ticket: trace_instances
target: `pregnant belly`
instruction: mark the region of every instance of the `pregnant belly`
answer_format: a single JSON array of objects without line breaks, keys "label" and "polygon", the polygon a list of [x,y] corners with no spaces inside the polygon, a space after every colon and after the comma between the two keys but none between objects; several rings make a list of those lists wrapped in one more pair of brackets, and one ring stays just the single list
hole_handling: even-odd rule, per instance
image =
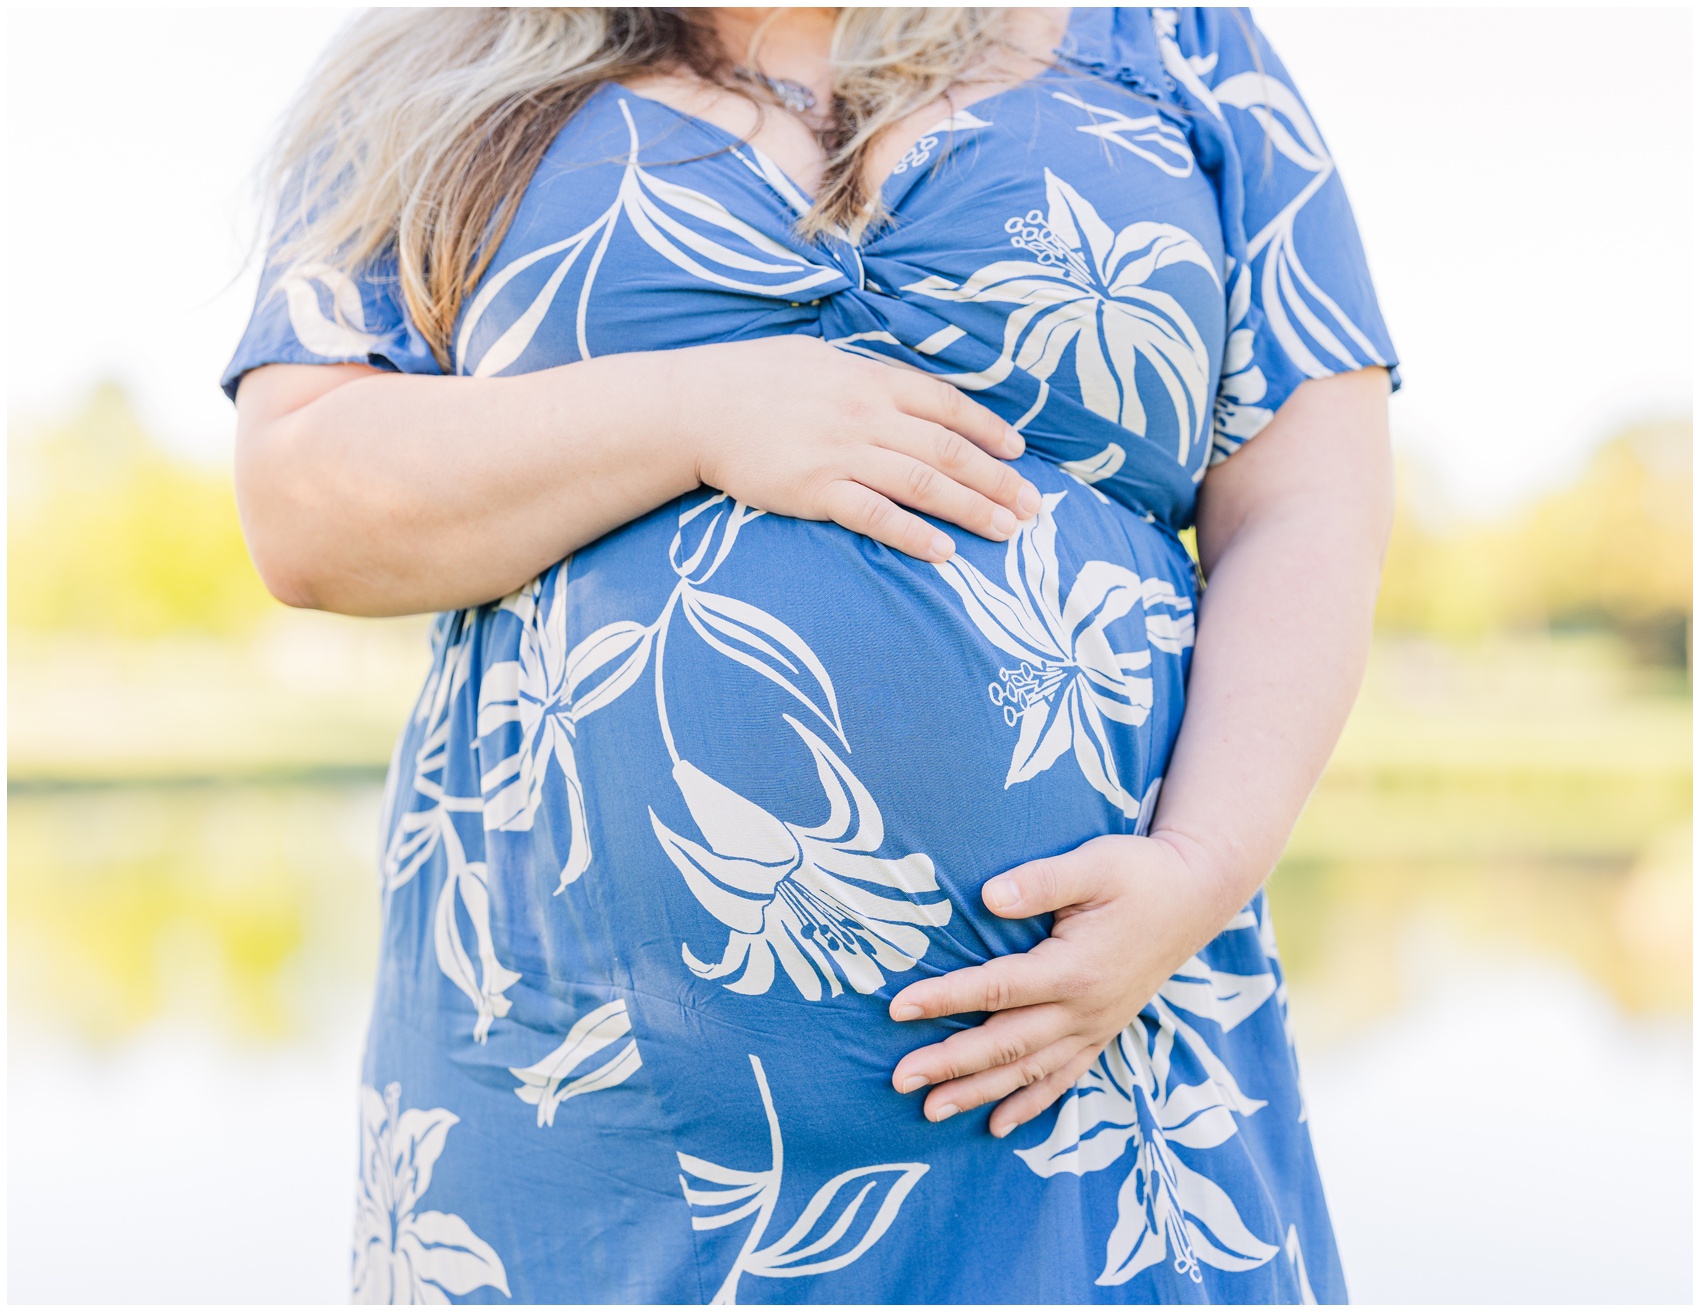
[{"label": "pregnant belly", "polygon": [[1044,511],[1006,545],[952,531],[960,550],[943,567],[919,562],[835,526],[761,514],[709,492],[692,495],[602,539],[481,618],[466,690],[478,690],[476,763],[483,787],[492,892],[548,971],[607,949],[627,974],[682,979],[703,1000],[727,992],[808,1000],[895,990],[913,970],[946,970],[1033,945],[1046,924],[1002,921],[983,910],[980,884],[1009,866],[1146,824],[1180,716],[1192,630],[1191,564],[1173,539],[1044,461],[1025,457],[1022,470],[1044,493]]}]

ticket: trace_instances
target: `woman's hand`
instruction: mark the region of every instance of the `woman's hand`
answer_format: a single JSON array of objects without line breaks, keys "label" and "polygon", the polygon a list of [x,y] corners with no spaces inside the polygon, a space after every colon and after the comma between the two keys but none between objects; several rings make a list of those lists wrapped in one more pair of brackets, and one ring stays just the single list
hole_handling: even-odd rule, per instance
[{"label": "woman's hand", "polygon": [[898,1022],[973,1012],[994,1012],[984,1023],[904,1056],[893,1074],[894,1087],[905,1093],[933,1085],[925,1101],[925,1115],[934,1122],[1002,1098],[990,1120],[991,1133],[1000,1138],[1046,1109],[1084,1073],[1109,1041],[1126,1027],[1169,977],[1234,915],[1236,890],[1205,872],[1202,855],[1183,840],[1159,836],[1103,836],[1059,857],[1030,862],[986,882],[981,897],[993,913],[1012,920],[1054,911],[1052,934],[1032,949],[910,985],[892,999],[889,1015]]},{"label": "woman's hand", "polygon": [[1055,911],[1052,935],[1033,949],[908,986],[890,1004],[895,1021],[989,1010],[985,1023],[903,1057],[893,1076],[900,1092],[932,1085],[925,1108],[933,1121],[997,1099],[991,1130],[1001,1137],[1054,1102],[1179,967],[1214,938],[1271,872],[1343,726],[1364,670],[1381,559],[1392,519],[1391,455],[1387,432],[1387,375],[1379,369],[1307,381],[1254,440],[1207,475],[1199,503],[1198,542],[1206,578],[1182,721],[1148,837],[1100,837],[1062,856],[1029,863],[987,882],[981,894],[989,910],[1010,919]]},{"label": "woman's hand", "polygon": [[1005,462],[1024,451],[1024,439],[1009,424],[956,388],[920,373],[855,356],[810,337],[787,335],[676,352],[677,429],[696,451],[698,479],[753,506],[796,518],[832,521],[923,560],[943,561],[955,550],[951,539],[911,511],[924,512],[992,540],[1003,541],[1040,509],[1039,491]]}]

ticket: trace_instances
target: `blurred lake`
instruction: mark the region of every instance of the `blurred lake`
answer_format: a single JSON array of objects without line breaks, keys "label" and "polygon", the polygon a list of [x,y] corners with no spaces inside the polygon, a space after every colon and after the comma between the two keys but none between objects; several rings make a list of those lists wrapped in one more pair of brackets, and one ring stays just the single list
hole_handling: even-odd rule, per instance
[{"label": "blurred lake", "polygon": [[[426,624],[287,613],[265,601],[244,562],[224,474],[166,467],[110,395],[69,428],[14,456],[10,551],[8,1296],[20,1302],[338,1302],[346,1299],[356,1148],[358,1063],[377,941],[376,835],[384,762],[427,663]],[[1692,706],[1685,596],[1671,543],[1687,543],[1687,490],[1644,460],[1613,503],[1611,455],[1589,495],[1510,526],[1451,528],[1402,517],[1369,679],[1343,740],[1271,884],[1313,1128],[1352,1294],[1364,1302],[1690,1302],[1692,1297]],[[1528,581],[1590,534],[1630,562],[1606,597],[1575,590],[1574,571],[1609,579],[1615,556],[1552,571],[1549,585]],[[1618,504],[1625,528],[1595,532],[1575,506]],[[1684,517],[1662,546],[1635,535],[1678,502]]]},{"label": "blurred lake", "polygon": [[[1316,1138],[1353,1294],[1360,1301],[1688,1301],[1691,1293],[1690,700],[1684,679],[1638,670],[1607,643],[1501,643],[1466,653],[1425,643],[1383,642],[1353,724],[1272,885]],[[345,1299],[359,1041],[376,954],[378,773],[351,765],[246,782],[14,780],[10,801],[10,1290],[18,1301],[340,1301]],[[47,757],[71,717],[53,695],[91,697],[87,669],[29,674],[29,651],[14,652],[14,759],[38,731]],[[181,718],[190,748],[229,690],[210,660],[169,690],[138,656],[161,720]],[[406,713],[399,670],[393,693],[362,708],[373,733]],[[119,704],[136,689],[109,671],[105,694]],[[405,647],[423,669],[423,632],[407,631]],[[343,628],[327,620],[320,636],[335,649]]]}]

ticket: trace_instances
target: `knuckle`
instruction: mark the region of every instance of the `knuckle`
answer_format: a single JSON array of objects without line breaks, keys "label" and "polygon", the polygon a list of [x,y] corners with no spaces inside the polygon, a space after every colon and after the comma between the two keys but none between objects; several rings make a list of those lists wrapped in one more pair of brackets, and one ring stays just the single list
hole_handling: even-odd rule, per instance
[{"label": "knuckle", "polygon": [[1044,1065],[1036,1056],[1026,1056],[1014,1063],[1015,1071],[1023,1086],[1029,1086],[1041,1083],[1049,1074]]},{"label": "knuckle", "polygon": [[1053,860],[1049,858],[1042,858],[1029,866],[1023,873],[1021,882],[1024,899],[1036,900],[1044,905],[1050,905],[1058,887],[1058,879]]},{"label": "knuckle", "polygon": [[1005,1010],[1010,1006],[1012,999],[1010,986],[1006,980],[993,976],[985,982],[982,992],[982,1010],[993,1012]]},{"label": "knuckle", "polygon": [[993,461],[991,471],[994,495],[1001,500],[1013,501],[1018,493],[1023,478],[1011,465]]},{"label": "knuckle", "polygon": [[908,471],[906,478],[907,492],[918,501],[924,501],[931,498],[938,492],[941,477],[936,469],[924,463],[916,462]]},{"label": "knuckle", "polygon": [[875,496],[867,499],[861,517],[864,525],[869,532],[876,535],[888,532],[896,526],[898,512],[896,507],[889,501],[882,497]]},{"label": "knuckle", "polygon": [[1009,1036],[998,1040],[994,1048],[993,1066],[1012,1066],[1017,1065],[1028,1056],[1026,1045]]},{"label": "knuckle", "polygon": [[939,467],[948,470],[961,470],[972,461],[973,447],[964,437],[948,429],[940,428],[935,451],[935,461]]}]

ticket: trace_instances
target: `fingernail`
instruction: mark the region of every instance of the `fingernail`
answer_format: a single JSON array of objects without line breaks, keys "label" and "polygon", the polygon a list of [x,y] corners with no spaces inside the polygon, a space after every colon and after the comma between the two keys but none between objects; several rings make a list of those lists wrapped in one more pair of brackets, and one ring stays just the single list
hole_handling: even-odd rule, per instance
[{"label": "fingernail", "polygon": [[936,533],[932,543],[932,552],[935,558],[941,562],[950,558],[954,551],[954,542],[946,535],[942,533]]},{"label": "fingernail", "polygon": [[925,1086],[928,1082],[924,1076],[912,1075],[903,1080],[899,1088],[902,1093],[909,1094]]},{"label": "fingernail", "polygon": [[985,904],[994,911],[1001,911],[1014,907],[1020,900],[1019,890],[1012,880],[1000,876],[990,881],[983,887],[982,894]]},{"label": "fingernail", "polygon": [[893,1006],[890,1013],[893,1019],[897,1021],[909,1021],[921,1018],[924,1013],[921,1007],[912,1003],[907,1004],[900,1004]]},{"label": "fingernail", "polygon": [[1013,449],[1013,456],[1022,455],[1025,449],[1025,439],[1018,429],[1011,426],[1007,431],[1009,441]]},{"label": "fingernail", "polygon": [[1039,491],[1031,484],[1024,483],[1017,497],[1017,507],[1020,511],[1023,518],[1029,518],[1038,514],[1042,507],[1042,501]]},{"label": "fingernail", "polygon": [[1017,525],[1016,516],[1003,507],[996,507],[993,513],[992,520],[994,529],[999,536],[1007,537],[1015,532]]},{"label": "fingernail", "polygon": [[959,1113],[960,1109],[952,1104],[946,1103],[929,1114],[934,1123],[945,1121]]},{"label": "fingernail", "polygon": [[1012,1130],[1014,1126],[1005,1126],[1001,1128],[992,1127],[991,1130],[993,1137],[1001,1139],[1007,1136]]}]

